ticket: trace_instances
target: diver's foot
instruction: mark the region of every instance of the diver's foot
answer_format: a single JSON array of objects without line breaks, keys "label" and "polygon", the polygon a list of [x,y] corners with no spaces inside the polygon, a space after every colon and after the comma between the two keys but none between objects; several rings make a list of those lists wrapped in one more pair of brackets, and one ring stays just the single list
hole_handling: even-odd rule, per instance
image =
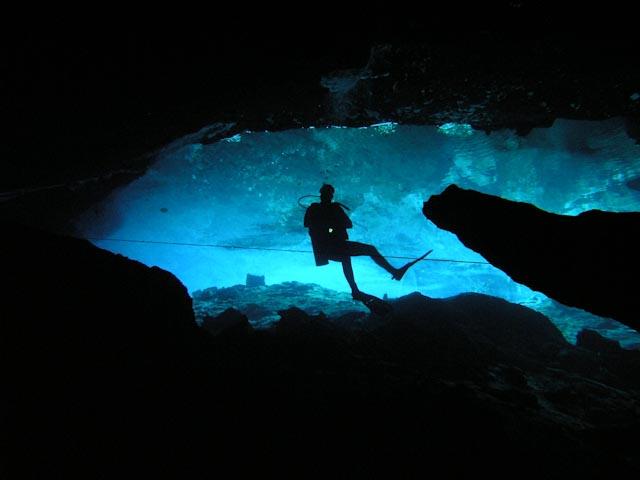
[{"label": "diver's foot", "polygon": [[392,279],[401,280],[408,270],[410,268],[418,262],[422,260],[430,254],[434,250],[430,250],[420,257],[413,260],[409,262],[402,267],[398,268],[392,276]]},{"label": "diver's foot", "polygon": [[356,292],[352,292],[352,298],[357,301],[359,301],[365,305],[366,307],[371,309],[372,306],[377,299],[373,296],[360,291]]},{"label": "diver's foot", "polygon": [[362,301],[366,298],[366,294],[358,290],[359,291],[352,291],[352,297],[353,299],[358,301]]}]

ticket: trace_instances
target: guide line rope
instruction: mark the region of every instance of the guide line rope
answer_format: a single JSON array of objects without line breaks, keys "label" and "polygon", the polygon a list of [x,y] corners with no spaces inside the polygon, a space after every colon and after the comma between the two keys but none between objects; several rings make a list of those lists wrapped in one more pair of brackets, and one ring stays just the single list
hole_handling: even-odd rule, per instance
[{"label": "guide line rope", "polygon": [[[98,241],[104,241],[128,243],[153,244],[198,247],[219,248],[243,250],[273,251],[277,252],[296,253],[302,253],[309,254],[314,253],[310,250],[286,249],[280,248],[258,247],[241,246],[237,245],[209,244],[203,243],[174,242],[151,240],[125,239],[117,238],[86,237],[87,240]],[[480,261],[461,260],[449,259],[424,258],[420,261],[442,262],[489,265],[491,263]],[[399,256],[394,256],[390,255],[385,258],[398,259],[403,259],[412,260],[417,257]]]}]

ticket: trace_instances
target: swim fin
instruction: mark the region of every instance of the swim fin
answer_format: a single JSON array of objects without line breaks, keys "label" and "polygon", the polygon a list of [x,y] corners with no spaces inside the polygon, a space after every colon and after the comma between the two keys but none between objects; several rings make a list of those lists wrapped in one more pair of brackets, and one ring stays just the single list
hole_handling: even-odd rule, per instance
[{"label": "swim fin", "polygon": [[401,280],[410,267],[411,267],[428,256],[434,250],[429,250],[429,251],[425,253],[425,254],[418,258],[409,262],[402,267],[398,269],[396,273],[392,275],[392,279],[399,280]]}]

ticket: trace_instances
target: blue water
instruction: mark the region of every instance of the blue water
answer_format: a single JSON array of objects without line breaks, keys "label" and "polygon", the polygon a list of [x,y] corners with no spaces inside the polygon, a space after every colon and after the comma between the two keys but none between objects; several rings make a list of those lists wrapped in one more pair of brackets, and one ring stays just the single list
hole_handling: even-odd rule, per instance
[{"label": "blue water", "polygon": [[[349,206],[354,227],[350,232],[351,239],[375,244],[382,254],[413,257],[433,248],[432,259],[485,260],[462,245],[453,234],[438,229],[420,212],[424,201],[451,183],[518,201],[526,201],[552,212],[571,215],[595,208],[612,211],[640,211],[640,192],[627,187],[626,182],[640,175],[640,148],[626,135],[622,119],[601,122],[557,120],[551,128],[534,129],[525,138],[507,130],[484,134],[464,125],[424,126],[379,125],[366,128],[313,128],[276,132],[245,133],[207,146],[182,140],[162,150],[145,176],[117,191],[78,221],[86,236],[310,251],[310,243],[302,222],[304,211],[296,201],[303,195],[316,194],[323,181],[336,187],[335,199]],[[308,282],[343,291],[349,290],[338,263],[316,268],[311,253],[304,253],[96,241],[96,245],[175,273],[191,292],[211,286],[223,287],[245,282],[246,273],[265,275],[268,284],[290,281]],[[546,297],[510,280],[500,271],[488,265],[424,261],[412,269],[400,283],[389,279],[389,275],[368,259],[356,258],[353,265],[360,289],[378,295],[398,296],[417,291],[436,298],[471,291],[494,295],[538,309],[552,318],[572,342],[579,327],[591,326],[626,344],[640,343],[640,336],[622,325],[555,304]],[[405,262],[395,258],[394,265]]]}]

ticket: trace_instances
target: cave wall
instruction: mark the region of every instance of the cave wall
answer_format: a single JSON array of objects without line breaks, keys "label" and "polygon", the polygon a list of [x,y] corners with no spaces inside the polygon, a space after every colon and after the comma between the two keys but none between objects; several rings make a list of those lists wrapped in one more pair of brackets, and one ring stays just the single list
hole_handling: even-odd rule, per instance
[{"label": "cave wall", "polygon": [[494,265],[507,273],[510,277],[567,305],[579,307],[601,316],[613,318],[639,331],[638,304],[634,278],[639,268],[637,250],[640,239],[640,212],[617,213],[591,210],[576,216],[556,215],[542,210],[531,204],[516,202],[451,185],[441,194],[430,197],[423,207],[423,214],[441,228],[455,233],[464,244],[481,254]]}]

